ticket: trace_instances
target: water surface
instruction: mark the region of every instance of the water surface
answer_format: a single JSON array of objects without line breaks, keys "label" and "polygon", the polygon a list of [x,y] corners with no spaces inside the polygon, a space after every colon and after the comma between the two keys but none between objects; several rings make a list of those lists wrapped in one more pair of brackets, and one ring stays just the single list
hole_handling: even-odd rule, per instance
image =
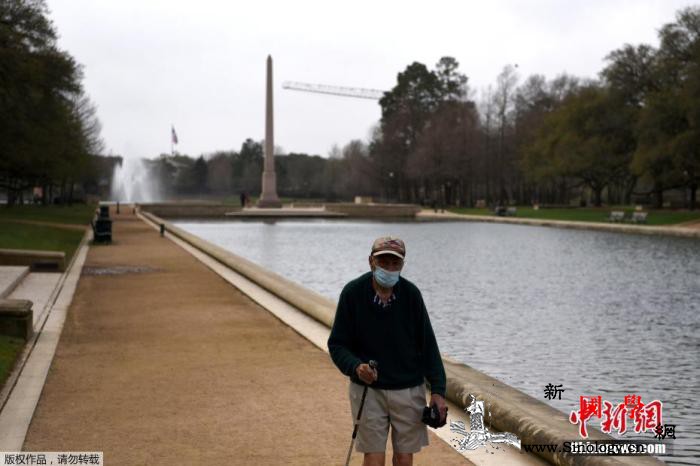
[{"label": "water surface", "polygon": [[[421,288],[441,351],[567,413],[577,408],[579,395],[598,395],[616,405],[628,394],[639,394],[645,402],[658,399],[664,403],[664,423],[676,424],[676,456],[663,459],[674,464],[697,464],[700,442],[700,242],[690,239],[472,222],[429,223],[316,220],[286,221],[177,222],[178,226],[335,300],[345,283],[368,270],[368,254],[374,237],[390,234],[404,238],[408,250],[403,275]],[[562,400],[544,401],[544,386],[549,383],[564,385]],[[588,424],[599,428],[599,421]]]}]

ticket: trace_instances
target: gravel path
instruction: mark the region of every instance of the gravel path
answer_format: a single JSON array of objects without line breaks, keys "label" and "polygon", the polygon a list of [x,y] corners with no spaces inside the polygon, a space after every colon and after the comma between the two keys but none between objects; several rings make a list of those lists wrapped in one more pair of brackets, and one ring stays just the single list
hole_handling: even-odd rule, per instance
[{"label": "gravel path", "polygon": [[[329,357],[181,249],[136,218],[115,215],[113,245],[91,247],[85,266],[106,273],[85,273],[81,276],[49,374],[23,447],[24,451],[104,451],[106,465],[249,464],[331,465],[344,463],[352,429],[347,396],[347,379],[336,370]],[[431,432],[431,446],[416,456],[415,464],[470,464]],[[355,452],[353,464],[361,464],[361,455]]]}]

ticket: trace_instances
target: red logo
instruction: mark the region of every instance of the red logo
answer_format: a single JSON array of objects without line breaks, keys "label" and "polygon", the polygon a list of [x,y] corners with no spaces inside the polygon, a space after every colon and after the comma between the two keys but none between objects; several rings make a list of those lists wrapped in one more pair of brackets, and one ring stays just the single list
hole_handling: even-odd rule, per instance
[{"label": "red logo", "polygon": [[600,396],[580,396],[580,406],[578,411],[571,411],[569,419],[572,424],[578,424],[581,437],[588,438],[586,423],[593,417],[601,419],[601,431],[608,434],[615,430],[622,436],[628,429],[628,422],[633,425],[634,432],[639,433],[649,431],[654,432],[657,426],[663,425],[662,414],[662,402],[657,399],[645,404],[641,401],[641,397],[636,395],[627,395],[621,403],[614,405]]}]

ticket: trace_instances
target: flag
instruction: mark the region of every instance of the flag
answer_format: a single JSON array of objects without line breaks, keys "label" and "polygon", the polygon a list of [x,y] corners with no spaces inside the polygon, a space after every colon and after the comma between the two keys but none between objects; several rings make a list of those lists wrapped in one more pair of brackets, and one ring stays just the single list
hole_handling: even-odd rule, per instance
[{"label": "flag", "polygon": [[176,132],[173,125],[172,127],[171,125],[171,140],[173,144],[178,144],[178,140]]}]

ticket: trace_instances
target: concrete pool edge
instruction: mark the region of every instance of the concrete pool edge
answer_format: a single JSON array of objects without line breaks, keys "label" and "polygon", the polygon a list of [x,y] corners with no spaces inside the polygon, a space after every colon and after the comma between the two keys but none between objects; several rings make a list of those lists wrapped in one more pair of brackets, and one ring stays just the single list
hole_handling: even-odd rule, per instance
[{"label": "concrete pool edge", "polygon": [[693,228],[678,226],[653,226],[626,224],[555,220],[524,218],[458,214],[450,212],[436,213],[429,210],[423,210],[416,215],[416,220],[425,222],[438,221],[453,221],[498,223],[516,225],[552,227],[565,229],[586,230],[592,230],[619,233],[648,235],[653,236],[669,236],[700,239],[700,228]]},{"label": "concrete pool edge", "polygon": [[[464,364],[456,362],[447,356],[443,356],[448,382],[447,398],[463,410],[469,403],[469,393],[487,403],[493,415],[491,423],[497,430],[514,433],[525,444],[561,444],[565,441],[580,440],[577,427],[569,422],[567,416],[544,403]],[[327,327],[331,327],[335,312],[335,302],[260,266],[184,230],[148,212],[141,211],[142,216],[154,223],[166,226],[165,230],[223,265],[228,267]],[[629,457],[579,456],[557,452],[539,452],[538,455],[552,464],[563,465],[644,464],[664,464],[653,457]],[[612,438],[590,427],[588,440],[608,440]]]}]

